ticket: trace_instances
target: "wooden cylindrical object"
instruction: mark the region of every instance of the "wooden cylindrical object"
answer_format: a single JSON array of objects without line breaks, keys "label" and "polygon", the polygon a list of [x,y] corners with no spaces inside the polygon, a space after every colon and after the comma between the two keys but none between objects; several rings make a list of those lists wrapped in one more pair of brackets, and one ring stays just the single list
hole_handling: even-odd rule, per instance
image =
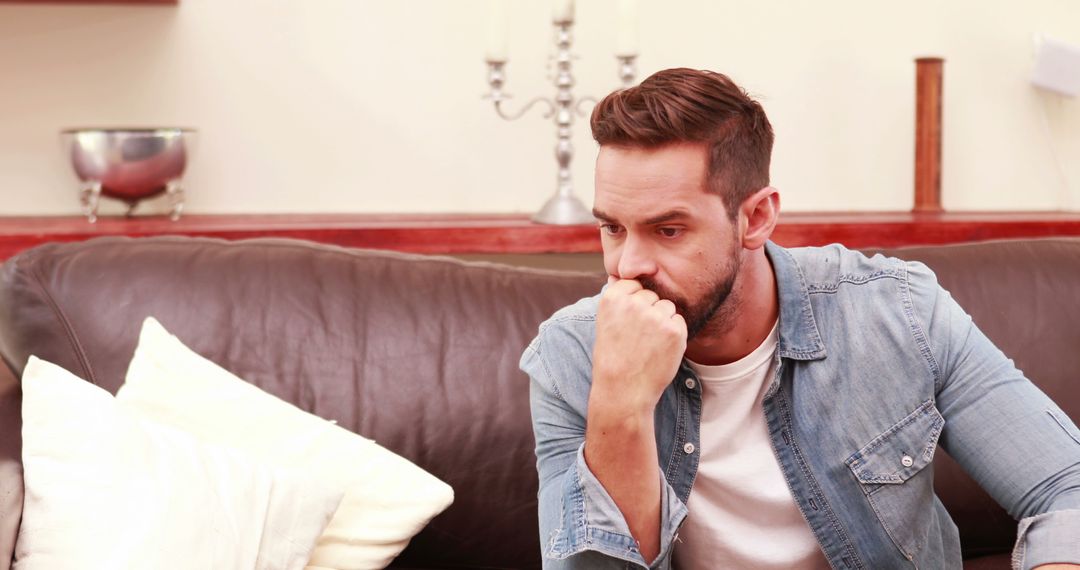
[{"label": "wooden cylindrical object", "polygon": [[915,187],[914,212],[941,212],[941,156],[943,69],[943,58],[916,58],[916,118],[915,141]]}]

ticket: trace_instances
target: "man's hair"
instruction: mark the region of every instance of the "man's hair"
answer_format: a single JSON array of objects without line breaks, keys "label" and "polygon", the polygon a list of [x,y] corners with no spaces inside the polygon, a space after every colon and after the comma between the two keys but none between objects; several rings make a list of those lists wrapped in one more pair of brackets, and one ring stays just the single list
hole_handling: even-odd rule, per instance
[{"label": "man's hair", "polygon": [[734,219],[740,205],[748,196],[769,184],[769,168],[774,135],[763,108],[727,76],[714,72],[677,68],[657,72],[636,86],[611,93],[596,105],[591,116],[591,128],[597,144],[652,149],[676,143],[702,143],[709,148],[708,187],[721,196],[730,218]]}]

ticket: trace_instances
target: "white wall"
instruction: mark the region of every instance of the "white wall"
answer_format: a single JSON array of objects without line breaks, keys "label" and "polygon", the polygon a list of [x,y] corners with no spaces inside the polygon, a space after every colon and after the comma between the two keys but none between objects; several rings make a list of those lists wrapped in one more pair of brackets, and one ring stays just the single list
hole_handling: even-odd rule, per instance
[{"label": "white wall", "polygon": [[[0,215],[78,213],[75,185],[60,151],[56,133],[64,127],[180,125],[200,129],[199,145],[188,175],[188,211],[210,213],[247,212],[532,212],[554,191],[554,127],[535,113],[513,124],[499,120],[480,95],[486,91],[484,53],[487,0],[182,0],[177,7],[0,4]],[[788,210],[909,209],[912,203],[915,56],[945,56],[944,206],[966,210],[1080,208],[1080,101],[1040,96],[1028,83],[1035,31],[1080,45],[1080,4],[1074,0],[829,1],[641,0],[641,74],[684,65],[726,72],[762,99],[778,134],[772,175]],[[519,105],[535,94],[552,94],[545,66],[550,47],[550,4],[543,0],[510,0],[509,90]],[[578,0],[578,94],[602,95],[617,86],[613,56],[615,0]],[[574,174],[580,196],[591,204],[593,145],[584,119],[576,125]],[[1069,194],[1051,152],[1059,154]]]}]

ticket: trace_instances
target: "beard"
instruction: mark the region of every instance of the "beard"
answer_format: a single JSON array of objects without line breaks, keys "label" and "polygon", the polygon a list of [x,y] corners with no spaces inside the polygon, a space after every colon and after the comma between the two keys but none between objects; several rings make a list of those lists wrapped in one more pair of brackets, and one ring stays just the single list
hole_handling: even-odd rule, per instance
[{"label": "beard", "polygon": [[714,277],[705,293],[697,300],[693,302],[683,296],[677,294],[656,282],[653,278],[642,276],[637,279],[643,287],[654,292],[662,299],[667,299],[675,305],[677,313],[682,316],[687,326],[687,341],[691,340],[709,326],[713,329],[723,329],[726,324],[726,316],[732,313],[733,306],[727,306],[731,296],[740,266],[740,259],[736,254],[730,263],[725,266],[722,272]]}]

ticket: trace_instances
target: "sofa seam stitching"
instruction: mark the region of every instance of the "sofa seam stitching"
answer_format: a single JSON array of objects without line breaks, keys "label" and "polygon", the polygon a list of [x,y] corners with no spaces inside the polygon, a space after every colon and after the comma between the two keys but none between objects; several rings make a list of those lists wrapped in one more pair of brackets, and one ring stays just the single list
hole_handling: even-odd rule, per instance
[{"label": "sofa seam stitching", "polygon": [[85,380],[89,381],[91,384],[98,385],[95,376],[87,358],[85,351],[74,332],[72,324],[66,317],[56,301],[44,284],[40,272],[40,267],[35,263],[30,269],[30,274],[33,280],[34,285],[39,289],[40,293],[55,316],[60,323],[69,342],[76,353],[76,357],[86,376]]}]

